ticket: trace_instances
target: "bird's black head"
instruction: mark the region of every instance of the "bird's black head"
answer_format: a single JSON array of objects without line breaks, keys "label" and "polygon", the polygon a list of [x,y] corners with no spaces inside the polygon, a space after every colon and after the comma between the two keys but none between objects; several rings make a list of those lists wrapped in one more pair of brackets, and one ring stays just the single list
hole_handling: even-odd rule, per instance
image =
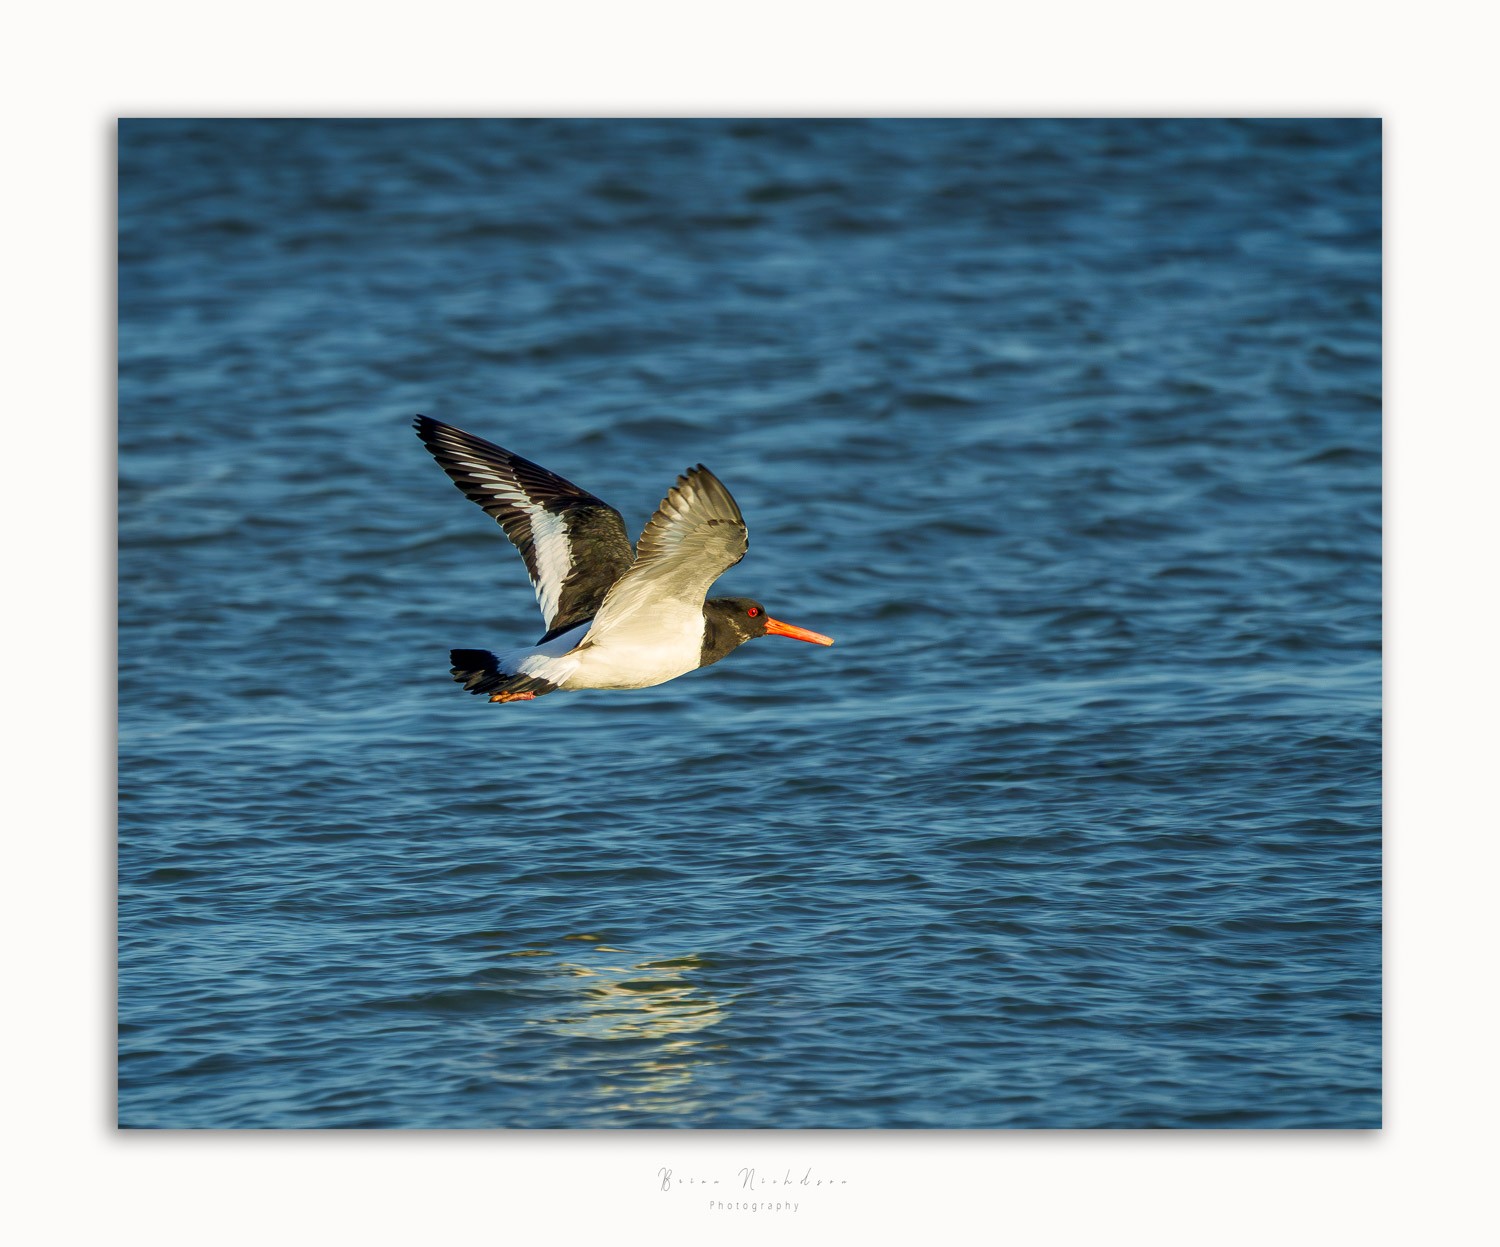
[{"label": "bird's black head", "polygon": [[705,666],[720,659],[745,642],[764,635],[783,635],[821,645],[833,645],[832,638],[792,625],[785,624],[768,616],[763,606],[752,598],[722,597],[708,600],[704,604],[705,628],[701,666]]},{"label": "bird's black head", "polygon": [[705,601],[705,615],[711,626],[715,623],[736,637],[735,646],[756,637],[765,635],[768,616],[763,606],[755,600],[738,597],[720,597]]}]

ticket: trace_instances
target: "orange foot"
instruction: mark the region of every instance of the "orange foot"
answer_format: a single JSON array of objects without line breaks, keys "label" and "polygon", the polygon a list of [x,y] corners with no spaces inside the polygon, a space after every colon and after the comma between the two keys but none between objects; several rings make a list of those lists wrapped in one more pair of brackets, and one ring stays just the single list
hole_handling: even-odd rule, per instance
[{"label": "orange foot", "polygon": [[533,692],[498,692],[490,696],[489,701],[493,703],[498,702],[504,702],[534,700],[537,695]]}]

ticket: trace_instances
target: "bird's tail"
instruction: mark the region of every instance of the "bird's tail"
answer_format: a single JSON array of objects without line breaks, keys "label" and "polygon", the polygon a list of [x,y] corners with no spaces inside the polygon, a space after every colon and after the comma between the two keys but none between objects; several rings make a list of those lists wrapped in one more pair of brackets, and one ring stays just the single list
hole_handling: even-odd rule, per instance
[{"label": "bird's tail", "polygon": [[498,700],[495,695],[506,695],[503,700],[523,699],[523,695],[539,696],[554,689],[558,686],[537,677],[507,673],[500,668],[497,656],[488,651],[464,649],[450,650],[451,674],[467,691],[477,695],[489,695]]}]

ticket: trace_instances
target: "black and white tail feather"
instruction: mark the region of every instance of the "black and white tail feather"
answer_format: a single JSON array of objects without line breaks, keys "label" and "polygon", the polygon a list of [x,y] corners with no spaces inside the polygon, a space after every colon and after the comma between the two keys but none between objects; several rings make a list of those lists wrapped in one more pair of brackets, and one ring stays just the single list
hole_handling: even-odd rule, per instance
[{"label": "black and white tail feather", "polygon": [[545,680],[536,677],[509,673],[501,670],[498,657],[489,651],[468,649],[450,650],[451,674],[466,690],[476,695],[515,694],[529,693],[537,695],[553,691],[556,686]]}]

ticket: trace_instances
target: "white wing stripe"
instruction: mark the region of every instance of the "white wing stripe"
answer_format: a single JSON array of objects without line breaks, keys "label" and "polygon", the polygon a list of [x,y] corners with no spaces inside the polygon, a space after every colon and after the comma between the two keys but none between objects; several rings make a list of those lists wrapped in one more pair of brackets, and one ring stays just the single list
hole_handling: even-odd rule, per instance
[{"label": "white wing stripe", "polygon": [[561,588],[572,567],[572,553],[562,516],[536,508],[529,516],[532,533],[537,569],[536,593],[544,618],[549,621],[555,618],[558,610]]},{"label": "white wing stripe", "polygon": [[530,526],[536,570],[535,594],[544,619],[550,621],[556,617],[563,583],[572,570],[572,554],[566,527],[561,517],[541,507],[513,482],[496,475],[491,465],[465,457],[454,456],[478,480],[491,487],[488,491],[496,498],[515,505],[525,513]]}]

